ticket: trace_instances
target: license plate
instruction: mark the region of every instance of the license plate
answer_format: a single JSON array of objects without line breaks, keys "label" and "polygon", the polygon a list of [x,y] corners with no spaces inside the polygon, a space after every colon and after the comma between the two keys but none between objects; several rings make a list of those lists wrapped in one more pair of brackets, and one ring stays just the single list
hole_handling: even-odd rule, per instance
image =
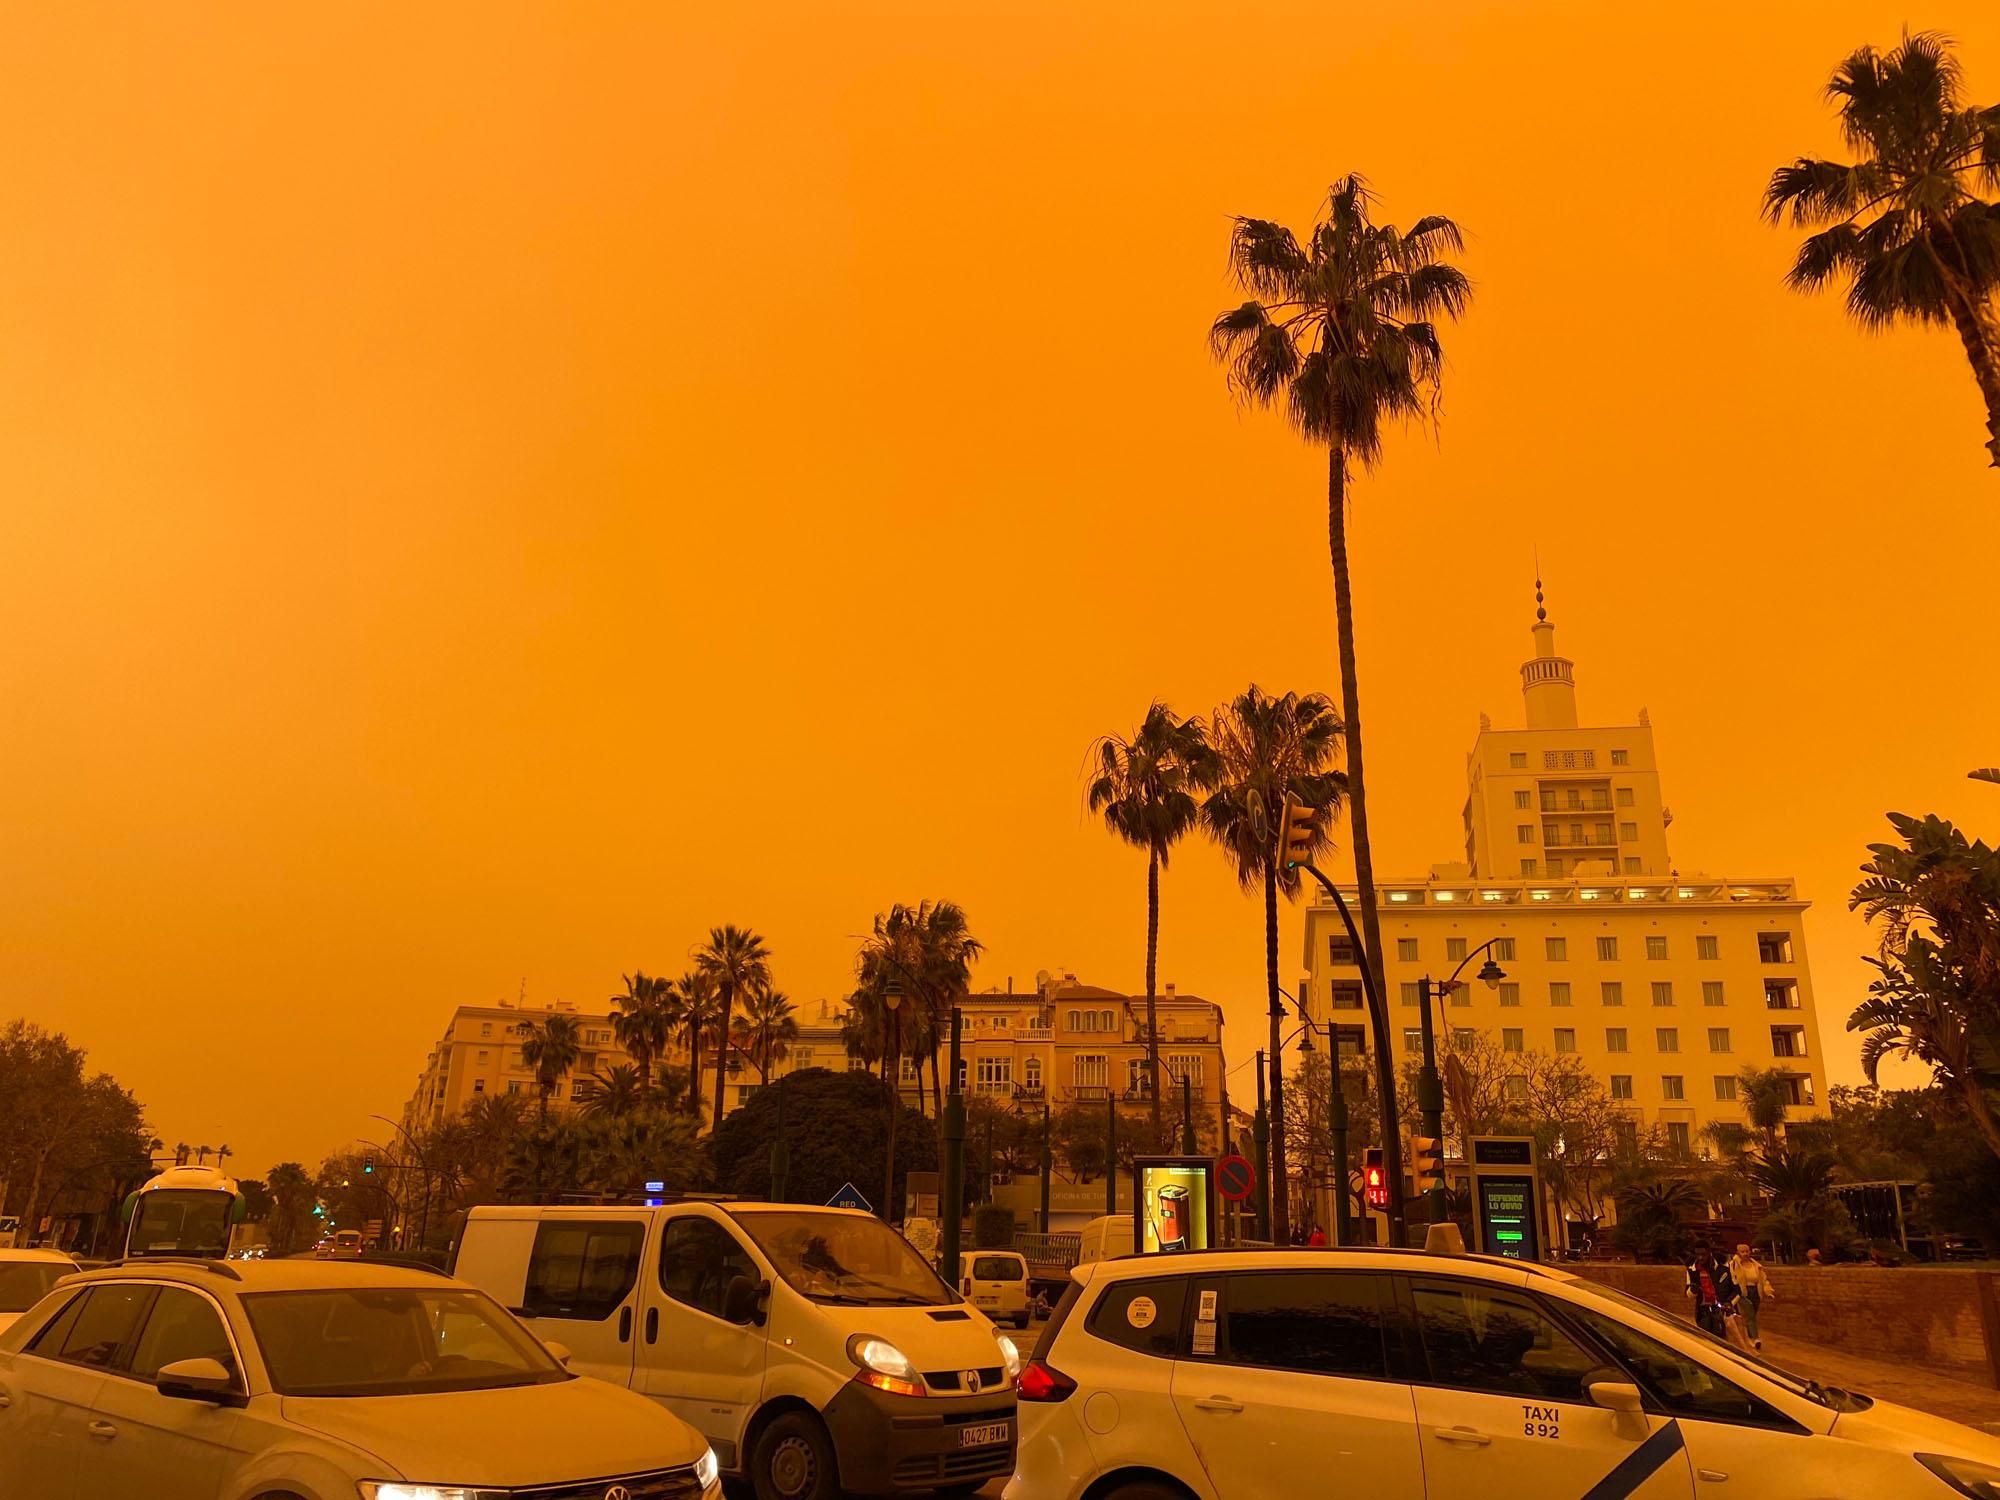
[{"label": "license plate", "polygon": [[962,1427],[959,1434],[958,1447],[965,1448],[1004,1443],[1010,1439],[1010,1423],[999,1422]]}]

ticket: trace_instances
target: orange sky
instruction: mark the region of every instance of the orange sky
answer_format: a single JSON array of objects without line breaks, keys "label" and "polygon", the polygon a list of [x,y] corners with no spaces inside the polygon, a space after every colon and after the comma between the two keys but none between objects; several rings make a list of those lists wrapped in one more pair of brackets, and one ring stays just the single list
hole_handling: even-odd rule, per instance
[{"label": "orange sky", "polygon": [[[1866,976],[1843,895],[1888,806],[2000,822],[2000,793],[1962,778],[2000,756],[1992,576],[2000,506],[1969,371],[1948,334],[1869,338],[1779,283],[1794,238],[1758,222],[1758,192],[1775,163],[1837,145],[1818,89],[1843,52],[1914,21],[1956,33],[1978,99],[2000,98],[2000,11],[1961,2],[1920,17],[1877,5],[1192,6],[1189,4],[14,7],[0,23],[6,233],[0,240],[0,1010],[65,1029],[139,1092],[166,1139],[233,1143],[244,1168],[321,1154],[397,1110],[452,1004],[514,995],[596,1002],[634,965],[675,972],[710,923],[756,926],[795,998],[839,992],[870,914],[896,899],[957,898],[990,948],[981,983],[1064,965],[1107,985],[1142,985],[1143,865],[1082,815],[1080,762],[1093,735],[1133,724],[1153,694],[1202,710],[1244,685],[1335,691],[1322,462],[1266,415],[1235,411],[1201,337],[1223,305],[1228,214],[1308,218],[1333,175],[1368,172],[1393,219],[1446,211],[1468,226],[1476,309],[1452,334],[1443,432],[1402,436],[1356,497],[1354,545],[1378,864],[1396,873],[1456,854],[1464,761],[1480,709],[1515,723],[1536,546],[1588,720],[1653,713],[1682,868],[1799,876],[1835,1078],[1857,1072],[1840,1024]],[[1259,914],[1207,849],[1188,846],[1166,881],[1161,979],[1226,1000],[1238,1059],[1262,1007]]]}]

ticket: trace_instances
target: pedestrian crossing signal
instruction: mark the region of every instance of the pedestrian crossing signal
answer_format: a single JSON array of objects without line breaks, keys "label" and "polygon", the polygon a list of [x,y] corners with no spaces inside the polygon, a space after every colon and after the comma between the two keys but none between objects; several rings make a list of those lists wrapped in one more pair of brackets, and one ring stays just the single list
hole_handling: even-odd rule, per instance
[{"label": "pedestrian crossing signal", "polygon": [[1369,1208],[1385,1210],[1388,1205],[1388,1191],[1383,1159],[1383,1149],[1377,1145],[1364,1148],[1364,1197]]}]

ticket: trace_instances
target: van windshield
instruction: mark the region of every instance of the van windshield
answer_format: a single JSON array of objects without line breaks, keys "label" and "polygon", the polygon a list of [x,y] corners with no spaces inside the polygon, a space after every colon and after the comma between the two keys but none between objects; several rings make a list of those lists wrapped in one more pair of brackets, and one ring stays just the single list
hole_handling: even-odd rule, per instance
[{"label": "van windshield", "polygon": [[960,1300],[904,1238],[877,1219],[842,1213],[801,1211],[745,1213],[735,1218],[789,1284],[814,1301],[863,1305],[949,1305]]}]

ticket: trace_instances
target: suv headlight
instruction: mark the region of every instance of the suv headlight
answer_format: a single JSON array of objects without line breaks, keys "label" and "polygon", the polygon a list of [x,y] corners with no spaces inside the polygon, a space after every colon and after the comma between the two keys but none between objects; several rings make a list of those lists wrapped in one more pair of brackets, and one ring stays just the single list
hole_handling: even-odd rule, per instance
[{"label": "suv headlight", "polygon": [[2000,1500],[2000,1467],[1946,1455],[1919,1453],[1914,1455],[1917,1461],[1956,1491],[1975,1500]]},{"label": "suv headlight", "polygon": [[360,1481],[358,1486],[362,1500],[479,1500],[479,1493],[475,1488],[396,1482]]},{"label": "suv headlight", "polygon": [[909,1358],[891,1342],[876,1336],[856,1334],[847,1343],[847,1355],[859,1368],[858,1379],[863,1383],[891,1394],[922,1397],[927,1393],[924,1383]]},{"label": "suv headlight", "polygon": [[996,1331],[995,1338],[1001,1352],[1007,1380],[1011,1384],[1018,1379],[1023,1363],[1018,1347],[1010,1337]]},{"label": "suv headlight", "polygon": [[694,1465],[694,1474],[704,1493],[716,1487],[719,1481],[719,1462],[712,1448],[704,1448],[703,1453]]}]

